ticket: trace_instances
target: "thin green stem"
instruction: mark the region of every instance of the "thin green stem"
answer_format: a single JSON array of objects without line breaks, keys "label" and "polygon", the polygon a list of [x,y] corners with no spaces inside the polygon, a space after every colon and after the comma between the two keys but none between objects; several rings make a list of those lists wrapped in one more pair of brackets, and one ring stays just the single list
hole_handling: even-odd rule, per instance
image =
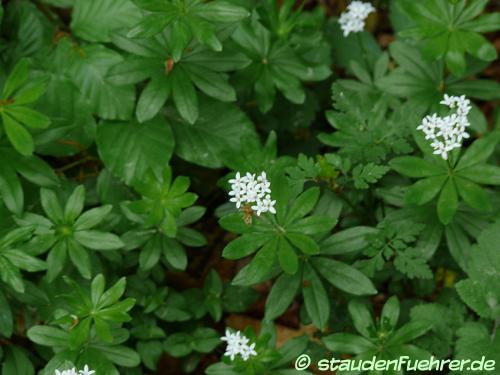
[{"label": "thin green stem", "polygon": [[491,336],[491,340],[493,340],[495,339],[498,327],[500,324],[500,317],[497,317],[494,322],[494,323]]}]

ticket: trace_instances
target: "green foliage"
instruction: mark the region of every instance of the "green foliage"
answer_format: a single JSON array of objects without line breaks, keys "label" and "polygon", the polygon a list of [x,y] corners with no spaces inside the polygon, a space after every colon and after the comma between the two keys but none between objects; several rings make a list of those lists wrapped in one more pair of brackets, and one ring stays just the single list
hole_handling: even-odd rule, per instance
[{"label": "green foliage", "polygon": [[383,307],[380,317],[375,324],[368,309],[364,303],[358,300],[352,300],[348,306],[349,313],[355,328],[358,334],[342,333],[336,333],[324,337],[323,342],[328,349],[336,353],[345,353],[354,354],[356,359],[366,359],[374,357],[381,359],[395,359],[404,354],[416,359],[430,358],[430,353],[410,343],[415,339],[425,334],[432,327],[430,322],[423,320],[411,320],[397,329],[400,315],[400,306],[397,297],[391,297]]},{"label": "green foliage", "polygon": [[91,258],[88,250],[111,251],[121,248],[124,244],[115,234],[95,229],[107,216],[112,207],[108,205],[94,208],[83,212],[85,201],[85,186],[81,185],[74,189],[63,207],[54,191],[42,188],[40,192],[40,200],[45,216],[33,213],[26,213],[17,221],[21,226],[36,227],[33,238],[28,245],[29,249],[37,254],[48,252],[47,259],[47,277],[49,281],[53,280],[63,271],[68,257],[73,265],[83,277],[89,279],[92,273],[91,268]]},{"label": "green foliage", "polygon": [[491,61],[496,59],[497,53],[493,45],[479,33],[496,31],[499,29],[500,13],[493,13],[480,16],[488,2],[483,0],[471,2],[461,1],[452,2],[445,0],[431,1],[423,1],[418,3],[404,2],[401,8],[415,21],[415,26],[403,31],[399,34],[425,41],[432,39],[432,43],[426,43],[422,50],[425,55],[432,59],[444,59],[449,70],[456,76],[460,76],[465,72],[466,66],[465,52],[480,60]]},{"label": "green foliage", "polygon": [[[16,0],[0,2],[0,374],[5,375],[56,375],[66,370],[97,375],[134,375],[158,373],[226,375],[270,375],[313,374],[322,358],[379,359],[459,359],[500,361],[500,260],[497,246],[500,241],[500,118],[496,39],[500,18],[494,4],[485,0],[398,0],[369,2],[374,8],[356,31],[346,29],[346,7],[365,6],[351,2],[275,0]],[[305,355],[311,357],[310,367],[301,372],[293,368]]]},{"label": "green foliage", "polygon": [[[441,158],[433,156],[426,159],[422,159],[412,156],[405,156],[393,159],[390,163],[391,167],[399,173],[406,176],[421,179],[407,189],[405,199],[408,204],[421,205],[426,203],[437,197],[437,211],[440,221],[444,224],[448,224],[452,221],[458,206],[458,195],[462,198],[468,206],[485,212],[491,209],[491,204],[486,192],[478,184],[485,184],[496,185],[498,174],[497,167],[485,163],[493,152],[499,139],[499,134],[493,133],[486,137],[475,141],[461,157],[453,158],[446,164]],[[428,149],[423,149],[425,154]]]},{"label": "green foliage", "polygon": [[37,101],[43,95],[46,83],[42,80],[27,82],[29,78],[29,62],[25,59],[21,59],[4,82],[0,100],[0,107],[3,129],[13,147],[21,154],[27,156],[32,155],[34,148],[33,140],[32,136],[24,126],[31,128],[44,128],[48,127],[50,123],[50,119],[42,114],[25,106]]}]

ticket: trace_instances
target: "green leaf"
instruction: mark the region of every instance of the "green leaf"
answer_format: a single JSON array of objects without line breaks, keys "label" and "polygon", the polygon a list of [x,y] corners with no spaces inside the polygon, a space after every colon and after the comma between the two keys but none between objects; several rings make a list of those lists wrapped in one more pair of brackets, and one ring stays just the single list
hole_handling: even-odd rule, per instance
[{"label": "green leaf", "polygon": [[486,161],[494,151],[496,146],[500,139],[500,132],[495,132],[475,141],[472,145],[468,147],[456,166],[454,170],[459,171],[465,168],[473,166],[482,162]]},{"label": "green leaf", "polygon": [[322,330],[326,325],[330,316],[330,304],[328,296],[323,284],[313,268],[307,263],[304,264],[303,285],[303,293],[305,306],[309,316],[315,326]]},{"label": "green leaf", "polygon": [[265,278],[272,270],[276,257],[278,241],[277,236],[264,245],[256,254],[250,263],[245,273],[246,285],[256,284],[261,280]]},{"label": "green leaf", "polygon": [[408,188],[405,196],[405,200],[408,204],[417,205],[422,205],[432,200],[441,190],[444,184],[447,180],[447,176],[443,175],[441,176],[429,177],[418,181],[414,184]]},{"label": "green leaf", "polygon": [[8,138],[10,142],[14,147],[17,151],[23,155],[28,156],[32,154],[34,150],[34,146],[33,139],[30,133],[19,123],[10,116],[3,110],[2,115],[3,125]]},{"label": "green leaf", "polygon": [[285,237],[280,237],[278,245],[278,257],[279,263],[282,269],[287,273],[292,275],[296,273],[298,269],[298,257],[294,250],[290,244]]},{"label": "green leaf", "polygon": [[492,100],[500,98],[500,83],[491,80],[477,79],[472,80],[460,80],[456,82],[450,83],[449,88],[449,92],[458,95],[464,95],[475,98],[483,100]]},{"label": "green leaf", "polygon": [[298,291],[300,285],[301,279],[299,274],[289,275],[284,273],[276,279],[267,298],[265,308],[265,320],[273,320],[283,314],[290,305]]},{"label": "green leaf", "polygon": [[427,321],[411,321],[400,328],[392,335],[388,341],[388,345],[400,345],[406,343],[415,339],[423,335],[432,328],[432,324]]},{"label": "green leaf", "polygon": [[189,23],[189,28],[196,39],[202,44],[207,46],[215,51],[222,51],[222,46],[215,33],[215,27],[208,22],[203,21],[199,20],[198,21]]},{"label": "green leaf", "polygon": [[167,12],[172,9],[171,4],[167,2],[165,2],[161,0],[132,0],[132,1],[137,7],[142,8],[151,12]]},{"label": "green leaf", "polygon": [[30,255],[26,254],[21,250],[13,249],[7,249],[2,252],[3,256],[11,262],[17,268],[31,272],[35,272],[45,270],[48,268],[45,262],[41,260]]},{"label": "green leaf", "polygon": [[176,31],[175,38],[172,38],[171,43],[170,50],[171,48],[172,57],[175,62],[178,62],[192,37],[190,27],[186,21],[182,18],[177,18],[172,24],[172,29]]},{"label": "green leaf", "polygon": [[104,291],[105,285],[105,280],[103,274],[99,274],[92,280],[91,285],[91,301],[93,306],[97,306],[98,303]]},{"label": "green leaf", "polygon": [[323,257],[315,257],[311,259],[311,263],[321,276],[334,286],[348,293],[355,295],[372,295],[377,293],[377,291],[369,278],[355,268],[351,266],[341,262]]},{"label": "green leaf", "polygon": [[478,59],[485,61],[494,61],[497,57],[497,52],[494,46],[490,43],[488,39],[481,35],[473,32],[464,32],[460,34],[461,42],[470,54]]},{"label": "green leaf", "polygon": [[194,124],[198,117],[198,97],[195,89],[189,78],[181,67],[177,67],[172,73],[172,83],[173,99],[176,107],[183,119],[184,119],[190,124]]},{"label": "green leaf", "polygon": [[28,80],[29,74],[29,61],[25,58],[21,58],[17,63],[12,71],[9,75],[4,85],[2,93],[2,98],[5,99],[10,98],[14,92],[18,89]]},{"label": "green leaf", "polygon": [[[303,219],[297,221],[287,227],[288,232],[299,232],[303,234],[310,235],[329,232],[337,223],[337,219],[333,217],[328,216],[316,215],[310,216]],[[316,206],[320,208],[320,205]]]},{"label": "green leaf", "polygon": [[394,296],[388,299],[384,305],[382,311],[380,319],[383,327],[392,331],[394,330],[397,325],[399,319],[400,313],[400,306],[398,298]]},{"label": "green leaf", "polygon": [[3,362],[2,369],[2,375],[12,374],[21,375],[34,375],[35,371],[34,367],[25,351],[14,345],[9,345],[6,352],[6,356]]},{"label": "green leaf", "polygon": [[215,99],[225,102],[229,102],[236,101],[236,93],[234,89],[221,74],[196,65],[197,64],[186,64],[186,70],[192,81],[196,87],[207,95]]},{"label": "green leaf", "polygon": [[[104,123],[98,128],[97,135],[97,144],[99,153],[104,163],[114,174],[122,179],[125,183],[129,184],[135,179],[141,179],[145,172],[152,166],[163,166],[167,164],[173,151],[174,143],[172,132],[163,119],[156,118],[142,124],[136,122],[124,123]],[[122,150],[127,150],[127,155],[125,158]]]},{"label": "green leaf", "polygon": [[293,202],[290,207],[287,214],[286,219],[286,223],[292,223],[298,219],[303,217],[309,213],[313,210],[319,198],[320,191],[318,187],[313,187],[300,194]]},{"label": "green leaf", "polygon": [[91,278],[91,268],[90,259],[87,250],[80,245],[79,243],[72,239],[68,239],[68,250],[69,256],[73,264],[84,278],[89,279]]},{"label": "green leaf", "polygon": [[443,174],[445,171],[438,166],[424,159],[412,156],[403,156],[392,159],[389,163],[390,167],[399,173],[406,176],[414,178],[418,178],[429,177]]},{"label": "green leaf", "polygon": [[148,38],[153,36],[159,33],[164,30],[168,23],[170,23],[175,17],[174,13],[170,18],[164,14],[148,14],[141,19],[127,34],[127,38]]},{"label": "green leaf", "polygon": [[99,351],[108,359],[114,363],[120,366],[127,367],[137,367],[141,361],[139,355],[132,349],[128,347],[121,345],[117,345],[113,346],[103,346],[99,347]]},{"label": "green leaf", "polygon": [[141,123],[150,120],[157,115],[167,100],[170,93],[170,83],[165,79],[158,79],[152,78],[142,92],[137,103],[136,114],[137,120]]},{"label": "green leaf", "polygon": [[369,184],[374,184],[386,174],[389,170],[389,168],[385,166],[377,165],[370,163],[365,165],[359,165],[354,168],[352,172],[353,174],[354,184],[357,189],[367,189],[369,186]]},{"label": "green leaf", "polygon": [[270,236],[258,233],[252,233],[244,234],[236,239],[232,241],[224,248],[223,253],[223,257],[229,259],[239,259],[249,255],[254,252],[263,245],[270,240]]},{"label": "green leaf", "polygon": [[460,51],[450,50],[446,53],[445,58],[446,64],[449,69],[453,75],[457,76],[461,76],[464,74],[466,67],[466,63],[464,55]]},{"label": "green leaf", "polygon": [[245,8],[229,2],[225,1],[216,1],[214,2],[206,3],[203,8],[200,12],[200,16],[207,19],[215,22],[228,23],[237,22],[242,20],[250,16],[250,12]]},{"label": "green leaf", "polygon": [[364,226],[359,226],[346,229],[338,232],[329,237],[320,244],[322,254],[330,254],[328,255],[342,254],[360,251],[369,245],[367,235],[377,233],[377,229],[375,228]]},{"label": "green leaf", "polygon": [[109,213],[112,209],[112,205],[105,205],[105,206],[93,208],[83,213],[75,222],[74,227],[77,230],[87,230],[92,228],[99,224]]},{"label": "green leaf", "polygon": [[47,258],[48,270],[47,274],[47,278],[51,281],[55,279],[55,277],[59,275],[63,268],[67,257],[67,240],[59,240],[50,251]]},{"label": "green leaf", "polygon": [[28,83],[20,88],[17,92],[15,96],[15,104],[16,106],[20,105],[29,104],[37,101],[45,92],[47,84],[47,80],[44,78],[39,78],[32,80]]},{"label": "green leaf", "polygon": [[55,192],[52,190],[44,188],[40,188],[40,196],[41,204],[45,213],[50,219],[54,223],[62,223],[64,220],[64,214],[57,196]]},{"label": "green leaf", "polygon": [[74,233],[74,237],[77,242],[86,247],[91,249],[100,250],[115,250],[120,248],[124,246],[124,244],[119,237],[111,233],[107,233],[94,230],[79,230]]},{"label": "green leaf", "polygon": [[180,270],[185,270],[188,262],[186,253],[182,245],[176,241],[172,241],[164,236],[163,241],[163,253],[168,263],[174,268]]},{"label": "green leaf", "polygon": [[468,28],[469,30],[481,33],[498,31],[500,28],[500,12],[484,14],[479,17],[474,21],[465,23],[464,26]]},{"label": "green leaf", "polygon": [[55,327],[38,325],[32,327],[27,331],[27,335],[30,340],[37,344],[45,346],[65,348],[68,344],[69,336],[67,332]]},{"label": "green leaf", "polygon": [[51,121],[48,117],[38,112],[26,107],[12,106],[5,111],[16,120],[22,124],[31,128],[36,129],[42,129],[48,127]]},{"label": "green leaf", "polygon": [[411,279],[415,278],[428,279],[432,279],[433,275],[432,271],[427,263],[427,258],[423,256],[421,250],[413,248],[410,248],[406,250],[398,253],[394,261],[394,265],[396,269],[404,274]]},{"label": "green leaf", "polygon": [[2,161],[0,164],[0,195],[6,207],[11,211],[18,215],[22,214],[24,203],[24,196],[22,187],[20,182],[15,172],[10,165]]},{"label": "green leaf", "polygon": [[220,340],[218,332],[211,328],[205,327],[198,327],[192,334],[191,341],[191,345],[195,351],[203,353],[208,353],[215,349],[215,347],[220,344]]},{"label": "green leaf", "polygon": [[461,228],[456,223],[452,223],[445,227],[445,234],[448,247],[449,251],[453,258],[462,269],[465,270],[469,255],[469,249],[471,245],[469,240],[467,236]]},{"label": "green leaf", "polygon": [[131,0],[75,0],[71,20],[71,29],[77,36],[91,42],[110,42],[110,31],[131,26],[140,20],[141,14]]},{"label": "green leaf", "polygon": [[176,357],[182,357],[186,356],[191,353],[192,349],[190,343],[191,337],[186,333],[174,333],[167,338],[164,343],[164,348],[171,356]]},{"label": "green leaf", "polygon": [[68,199],[65,206],[64,215],[65,220],[70,222],[74,222],[79,215],[80,215],[83,210],[84,205],[85,201],[85,189],[83,185],[77,186]]},{"label": "green leaf", "polygon": [[487,291],[480,281],[469,279],[458,281],[455,287],[460,297],[467,305],[470,308],[475,312],[481,317],[489,319],[494,317],[494,307],[488,303],[489,296]]},{"label": "green leaf", "polygon": [[446,183],[442,190],[438,200],[437,206],[437,210],[438,216],[441,222],[446,225],[450,223],[454,216],[458,206],[458,199],[454,179],[450,178]]},{"label": "green leaf", "polygon": [[146,244],[142,249],[140,253],[139,260],[139,266],[141,270],[145,271],[149,270],[157,264],[160,258],[161,254],[161,245],[159,236],[155,236],[150,240]]},{"label": "green leaf", "polygon": [[459,194],[469,206],[480,210],[487,211],[491,209],[491,205],[490,200],[486,192],[478,185],[468,180],[458,177],[454,179]]},{"label": "green leaf", "polygon": [[354,299],[349,302],[348,307],[349,313],[353,322],[354,326],[358,332],[368,339],[370,338],[374,329],[375,329],[372,317],[368,308],[366,304],[357,299]]},{"label": "green leaf", "polygon": [[131,85],[115,86],[107,81],[107,76],[110,69],[123,61],[123,59],[120,54],[101,45],[89,45],[82,48],[74,62],[71,66],[69,72],[73,80],[90,104],[93,112],[103,119],[116,120],[126,120],[131,119],[135,101],[135,88]]},{"label": "green leaf", "polygon": [[479,184],[492,185],[500,185],[500,167],[495,166],[491,165],[476,165],[469,167],[464,168],[457,172],[457,176],[463,177]]},{"label": "green leaf", "polygon": [[323,337],[322,340],[326,347],[330,350],[335,352],[346,353],[359,354],[367,352],[376,350],[376,346],[370,341],[365,338],[351,334],[345,333],[336,333]]},{"label": "green leaf", "polygon": [[24,285],[21,273],[16,267],[6,259],[0,256],[0,279],[5,283],[11,286],[15,291],[20,293],[24,293]]},{"label": "green leaf", "polygon": [[100,309],[117,303],[121,296],[125,293],[126,281],[125,277],[122,277],[110,288],[105,292],[102,295],[97,306]]},{"label": "green leaf", "polygon": [[286,237],[291,243],[305,254],[311,255],[320,253],[320,249],[317,243],[310,237],[302,233],[287,232]]},{"label": "green leaf", "polygon": [[[252,123],[242,111],[235,105],[227,104],[201,96],[198,120],[191,125],[177,116],[171,116],[171,125],[176,141],[175,153],[186,161],[210,168],[222,168],[225,154],[232,155],[241,152],[241,139],[257,140],[257,136]],[[219,115],[224,112],[224,116]]]}]

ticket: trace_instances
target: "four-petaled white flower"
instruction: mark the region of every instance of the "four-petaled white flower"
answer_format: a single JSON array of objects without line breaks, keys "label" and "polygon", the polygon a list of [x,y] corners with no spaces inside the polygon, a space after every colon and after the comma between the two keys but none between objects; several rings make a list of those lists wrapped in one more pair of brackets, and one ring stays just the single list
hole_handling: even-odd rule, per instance
[{"label": "four-petaled white flower", "polygon": [[94,370],[90,370],[88,366],[89,365],[85,365],[83,369],[79,371],[79,375],[91,375],[95,374],[95,371]]},{"label": "four-petaled white flower", "polygon": [[274,207],[276,201],[271,199],[271,185],[265,172],[256,177],[255,174],[246,173],[243,177],[240,172],[236,172],[235,178],[229,180],[231,187],[231,191],[229,192],[230,202],[235,203],[238,210],[242,204],[250,204],[251,209],[256,212],[257,217],[262,213],[269,212],[273,214],[277,213]]},{"label": "four-petaled white flower", "polygon": [[377,11],[371,4],[356,0],[351,2],[347,7],[347,11],[341,14],[339,21],[340,26],[343,32],[344,37],[347,37],[351,33],[355,33],[363,31],[366,19],[370,13]]},{"label": "four-petaled white flower", "polygon": [[237,355],[240,355],[243,360],[246,361],[252,356],[256,356],[258,354],[255,350],[255,343],[251,343],[249,346],[249,339],[239,331],[233,332],[226,328],[225,336],[221,337],[221,340],[226,342],[227,344],[226,350],[224,355],[230,357],[231,361],[235,359]]},{"label": "four-petaled white flower", "polygon": [[75,368],[71,368],[73,369],[64,370],[60,371],[61,370],[55,370],[55,375],[78,375]]},{"label": "four-petaled white flower", "polygon": [[55,375],[94,375],[95,373],[95,371],[94,370],[90,370],[87,364],[86,364],[83,369],[78,371],[73,367],[72,369],[62,370],[55,370]]},{"label": "four-petaled white flower", "polygon": [[441,117],[436,114],[428,115],[423,118],[422,123],[416,128],[425,134],[425,138],[431,140],[431,146],[434,150],[434,154],[439,155],[445,160],[448,158],[448,153],[456,148],[461,148],[462,139],[469,138],[469,134],[466,132],[466,128],[470,125],[467,116],[471,109],[470,101],[463,95],[459,97],[445,94],[443,100],[439,103],[447,106],[451,109],[456,109],[456,113],[443,117]]}]

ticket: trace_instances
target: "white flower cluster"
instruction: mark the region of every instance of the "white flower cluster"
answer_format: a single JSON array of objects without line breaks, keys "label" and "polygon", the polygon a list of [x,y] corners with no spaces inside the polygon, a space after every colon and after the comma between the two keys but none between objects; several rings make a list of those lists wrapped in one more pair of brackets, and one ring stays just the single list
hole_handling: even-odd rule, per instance
[{"label": "white flower cluster", "polygon": [[83,369],[78,371],[74,368],[67,370],[55,370],[55,375],[91,375],[95,374],[95,371],[89,369],[88,365],[85,365]]},{"label": "white flower cluster", "polygon": [[239,209],[242,204],[251,204],[251,208],[259,217],[261,213],[269,212],[275,215],[276,211],[274,207],[276,201],[271,199],[271,195],[270,183],[267,179],[266,173],[262,172],[260,176],[255,177],[255,174],[246,173],[246,175],[242,176],[237,171],[235,178],[229,180],[231,187],[229,194],[231,196],[230,201],[236,203],[236,207]]},{"label": "white flower cluster", "polygon": [[347,11],[341,14],[339,21],[340,26],[343,32],[344,37],[348,36],[350,32],[355,33],[363,31],[364,27],[365,20],[369,14],[376,11],[376,10],[371,4],[356,0],[351,2],[347,7]]},{"label": "white flower cluster", "polygon": [[234,360],[237,355],[241,355],[242,359],[246,362],[251,356],[255,356],[258,354],[255,350],[255,342],[249,345],[249,339],[239,331],[233,333],[228,329],[225,330],[225,336],[221,337],[221,340],[226,342],[227,344],[226,350],[224,355],[229,356],[231,360]]},{"label": "white flower cluster", "polygon": [[456,112],[445,117],[441,117],[436,114],[429,115],[425,117],[417,128],[425,133],[425,138],[432,141],[431,145],[434,149],[434,154],[439,155],[445,160],[448,158],[448,154],[451,150],[461,147],[461,143],[464,138],[469,138],[469,134],[465,130],[470,125],[467,116],[471,109],[470,102],[464,95],[460,96],[448,96],[446,93],[443,100],[439,103],[447,106],[451,109],[456,108]]}]

